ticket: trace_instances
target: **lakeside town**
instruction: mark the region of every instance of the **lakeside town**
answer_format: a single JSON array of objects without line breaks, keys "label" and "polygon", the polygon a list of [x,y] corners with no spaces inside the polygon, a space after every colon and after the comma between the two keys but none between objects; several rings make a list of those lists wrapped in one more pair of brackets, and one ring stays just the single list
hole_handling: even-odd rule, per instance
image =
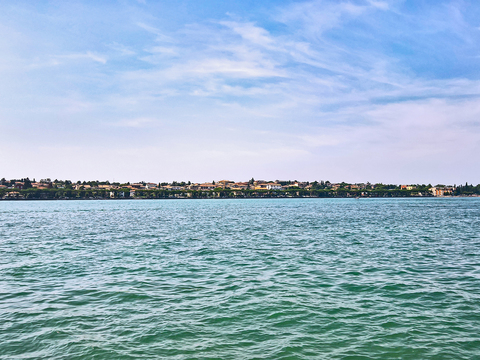
[{"label": "lakeside town", "polygon": [[7,180],[3,177],[0,181],[0,199],[5,200],[99,199],[169,199],[196,198],[200,199],[215,198],[261,198],[344,197],[434,197],[457,196],[480,196],[480,185],[443,185],[407,184],[397,185],[393,184],[349,183],[333,183],[326,181],[303,182],[295,180],[282,181],[278,180],[270,181],[251,179],[245,182],[238,182],[227,180],[214,181],[207,183],[178,182],[162,183],[143,182],[133,183],[123,183],[104,181],[78,181],[42,179],[38,181],[27,178]]}]

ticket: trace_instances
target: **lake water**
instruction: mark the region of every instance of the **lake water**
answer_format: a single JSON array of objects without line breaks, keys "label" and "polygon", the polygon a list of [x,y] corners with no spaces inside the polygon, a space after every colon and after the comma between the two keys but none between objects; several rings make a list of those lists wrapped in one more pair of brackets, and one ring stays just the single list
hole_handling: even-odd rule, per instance
[{"label": "lake water", "polygon": [[480,359],[480,199],[304,199],[210,200],[38,201],[0,202],[0,359],[305,359]]}]

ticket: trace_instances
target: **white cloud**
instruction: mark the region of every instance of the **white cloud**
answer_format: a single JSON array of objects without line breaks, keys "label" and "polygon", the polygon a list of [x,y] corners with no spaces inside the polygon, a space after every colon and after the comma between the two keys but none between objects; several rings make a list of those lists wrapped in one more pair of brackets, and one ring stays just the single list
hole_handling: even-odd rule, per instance
[{"label": "white cloud", "polygon": [[111,49],[117,52],[124,56],[129,56],[134,55],[137,53],[131,49],[131,48],[116,42],[112,42],[114,43],[108,45]]},{"label": "white cloud", "polygon": [[296,3],[287,7],[281,11],[277,19],[282,22],[289,24],[293,24],[300,25],[299,30],[302,30],[304,35],[313,36],[319,36],[325,31],[339,26],[343,20],[359,16],[367,10],[367,6],[357,5],[347,1],[334,2],[322,0],[311,1]]},{"label": "white cloud", "polygon": [[122,127],[133,128],[143,128],[155,126],[157,126],[162,123],[157,119],[145,117],[141,117],[139,118],[127,119],[123,119],[119,121],[112,123],[112,126]]},{"label": "white cloud", "polygon": [[60,55],[53,57],[54,65],[61,64],[61,60],[65,59],[76,60],[84,60],[82,59],[90,60],[103,64],[107,64],[107,58],[104,56],[99,55],[90,51],[88,51],[84,53],[76,53],[72,54]]},{"label": "white cloud", "polygon": [[168,42],[174,42],[174,40],[172,37],[165,35],[162,31],[155,27],[146,24],[139,21],[136,25],[150,33],[155,34],[157,37],[157,41]]},{"label": "white cloud", "polygon": [[368,3],[372,6],[378,8],[382,10],[386,10],[390,9],[390,6],[388,2],[384,1],[382,1],[368,0]]},{"label": "white cloud", "polygon": [[269,47],[274,43],[274,39],[270,35],[268,31],[262,28],[251,23],[244,23],[229,21],[224,21],[219,23],[231,29],[238,34],[244,39],[254,44],[260,45],[264,47]]}]

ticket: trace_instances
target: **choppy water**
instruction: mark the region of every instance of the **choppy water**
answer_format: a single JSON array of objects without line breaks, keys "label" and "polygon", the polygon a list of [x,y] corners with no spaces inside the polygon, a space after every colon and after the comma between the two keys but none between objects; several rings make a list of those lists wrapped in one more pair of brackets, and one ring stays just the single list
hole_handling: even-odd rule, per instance
[{"label": "choppy water", "polygon": [[212,200],[0,202],[0,359],[135,359],[139,358],[214,359],[480,359],[480,199],[299,199],[263,200]]}]

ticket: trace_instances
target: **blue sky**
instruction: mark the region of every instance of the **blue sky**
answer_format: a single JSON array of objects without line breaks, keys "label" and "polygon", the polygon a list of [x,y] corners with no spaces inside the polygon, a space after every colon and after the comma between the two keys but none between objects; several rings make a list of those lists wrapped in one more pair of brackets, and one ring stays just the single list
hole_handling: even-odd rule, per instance
[{"label": "blue sky", "polygon": [[331,180],[352,182],[441,183],[480,182],[479,154],[480,150],[480,3],[473,1],[372,0],[330,1],[213,1],[148,1],[123,0],[119,1],[17,1],[0,3],[0,176],[129,181],[193,181],[265,179]]}]

